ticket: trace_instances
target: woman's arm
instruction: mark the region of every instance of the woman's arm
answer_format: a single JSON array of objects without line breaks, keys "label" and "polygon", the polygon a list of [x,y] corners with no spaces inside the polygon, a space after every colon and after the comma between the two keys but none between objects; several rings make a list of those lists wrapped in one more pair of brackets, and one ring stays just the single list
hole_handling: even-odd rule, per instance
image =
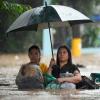
[{"label": "woman's arm", "polygon": [[56,79],[58,80],[58,82],[63,83],[63,82],[76,83],[80,82],[82,80],[80,72],[76,70],[75,72],[74,70],[74,76],[70,77],[65,77]]},{"label": "woman's arm", "polygon": [[52,66],[56,64],[56,62],[54,58],[51,58],[51,59],[48,70],[48,74],[52,75],[50,74],[52,74],[52,70],[53,70]]}]

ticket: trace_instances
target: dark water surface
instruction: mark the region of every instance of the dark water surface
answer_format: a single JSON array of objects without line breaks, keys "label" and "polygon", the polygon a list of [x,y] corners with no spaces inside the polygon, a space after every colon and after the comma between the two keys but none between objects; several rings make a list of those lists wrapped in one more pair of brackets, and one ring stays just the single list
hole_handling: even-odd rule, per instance
[{"label": "dark water surface", "polygon": [[18,67],[0,67],[0,100],[100,100],[100,89],[90,90],[34,90],[20,91],[18,90],[16,85],[15,84],[15,79],[19,69]]}]

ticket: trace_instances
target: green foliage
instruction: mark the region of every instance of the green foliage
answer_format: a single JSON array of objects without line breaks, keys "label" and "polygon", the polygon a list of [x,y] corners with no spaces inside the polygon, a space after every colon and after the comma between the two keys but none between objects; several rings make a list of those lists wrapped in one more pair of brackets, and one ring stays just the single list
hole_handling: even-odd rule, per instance
[{"label": "green foliage", "polygon": [[[24,52],[28,50],[26,49],[28,49],[30,45],[35,44],[37,44],[41,46],[42,44],[42,33],[38,31],[37,33],[31,31],[29,32],[24,31],[22,32],[17,32],[9,33],[7,38],[5,31],[7,30],[7,29],[16,18],[21,14],[27,10],[31,9],[31,7],[27,5],[23,5],[14,3],[14,2],[16,0],[8,0],[6,1],[2,0],[2,2],[0,4],[1,5],[0,8],[0,44],[2,48],[0,48],[0,52],[10,53],[19,52]],[[13,3],[9,3],[11,2],[14,1],[13,2]],[[10,1],[10,2],[6,2],[9,1]]]},{"label": "green foliage", "polygon": [[13,14],[17,14],[15,13],[20,14],[27,10],[31,9],[31,7],[29,6],[27,6],[19,4],[14,3],[10,3],[6,1],[2,1],[1,5],[0,10],[4,10],[11,14],[12,13]]},{"label": "green foliage", "polygon": [[[25,37],[25,36],[28,37],[27,35],[23,34],[24,35],[20,34],[19,36],[14,33],[13,34],[12,36],[11,34],[11,38],[9,35],[8,39],[5,32],[10,25],[19,15],[27,10],[31,9],[31,7],[27,5],[22,5],[14,3],[6,2],[8,1],[1,0],[0,5],[0,44],[2,48],[0,48],[0,52],[17,52],[25,50],[23,48],[25,47],[23,46],[25,42],[26,43],[22,37],[26,38]],[[20,48],[22,49],[17,49]],[[24,41],[21,41],[22,40]]]},{"label": "green foliage", "polygon": [[82,40],[83,44],[82,42],[83,46],[84,47],[95,47],[100,45],[100,41],[98,44],[97,42],[99,41],[97,41],[99,34],[99,28],[92,27],[88,27],[85,32],[85,33],[82,37],[83,42]]},{"label": "green foliage", "polygon": [[52,0],[52,4],[58,4],[60,0]]},{"label": "green foliage", "polygon": [[40,48],[42,44],[42,33],[38,31],[39,32],[35,32],[31,31],[29,32],[26,31],[22,32],[10,33],[6,39],[6,41],[10,41],[8,42],[6,42],[6,46],[10,48],[5,51],[9,53],[14,52],[20,52],[18,53],[23,52],[27,52],[28,48],[33,44],[35,44],[39,45]]},{"label": "green foliage", "polygon": [[100,5],[100,0],[94,0],[96,1],[96,5]]},{"label": "green foliage", "polygon": [[[89,16],[89,15],[93,14],[94,4],[95,6],[95,0],[90,0],[92,1],[88,0],[75,0],[77,1],[76,5],[77,3],[77,9],[85,14]],[[86,4],[86,2],[87,2],[87,3]]]}]

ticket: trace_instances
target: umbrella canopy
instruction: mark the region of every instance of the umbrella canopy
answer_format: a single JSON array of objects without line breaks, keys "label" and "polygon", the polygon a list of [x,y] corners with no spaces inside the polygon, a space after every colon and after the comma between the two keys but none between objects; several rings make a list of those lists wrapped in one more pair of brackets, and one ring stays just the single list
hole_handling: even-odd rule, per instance
[{"label": "umbrella canopy", "polygon": [[42,6],[35,8],[32,9],[25,12],[17,18],[15,22],[11,25],[7,31],[7,32],[16,31],[31,30],[38,31],[36,30],[41,29],[48,28],[48,22],[50,22],[50,27],[54,27],[63,26],[67,24],[72,24],[70,25],[84,23],[92,21],[90,19],[78,11],[72,8],[66,6],[56,5],[49,5],[47,6]]},{"label": "umbrella canopy", "polygon": [[39,29],[49,28],[50,39],[51,45],[52,55],[53,57],[53,48],[51,38],[50,27],[55,27],[62,26],[66,25],[65,26],[69,24],[71,25],[78,24],[82,23],[91,22],[91,21],[88,17],[76,10],[72,8],[66,6],[56,5],[48,5],[48,7],[46,2],[45,5],[46,6],[42,6],[35,8],[34,8],[25,12],[17,18],[15,22],[8,28],[7,33],[10,32],[17,31],[32,30],[37,31]]}]

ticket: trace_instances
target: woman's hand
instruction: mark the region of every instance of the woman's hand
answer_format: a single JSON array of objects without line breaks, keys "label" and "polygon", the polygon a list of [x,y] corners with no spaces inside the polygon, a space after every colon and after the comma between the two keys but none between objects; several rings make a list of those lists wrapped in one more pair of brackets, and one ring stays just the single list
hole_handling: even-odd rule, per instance
[{"label": "woman's hand", "polygon": [[64,78],[57,78],[57,80],[60,84],[61,83],[65,82]]},{"label": "woman's hand", "polygon": [[52,58],[51,59],[48,70],[48,74],[52,74],[52,69],[53,71],[52,67],[55,63],[56,64],[55,60],[56,59]]},{"label": "woman's hand", "polygon": [[59,83],[66,82],[73,83],[77,83],[81,81],[82,79],[80,74],[79,71],[76,70],[74,73],[74,76],[70,77],[66,77],[60,78],[57,79]]},{"label": "woman's hand", "polygon": [[54,58],[51,58],[51,60],[49,66],[50,67],[51,67],[56,64],[56,62]]}]

